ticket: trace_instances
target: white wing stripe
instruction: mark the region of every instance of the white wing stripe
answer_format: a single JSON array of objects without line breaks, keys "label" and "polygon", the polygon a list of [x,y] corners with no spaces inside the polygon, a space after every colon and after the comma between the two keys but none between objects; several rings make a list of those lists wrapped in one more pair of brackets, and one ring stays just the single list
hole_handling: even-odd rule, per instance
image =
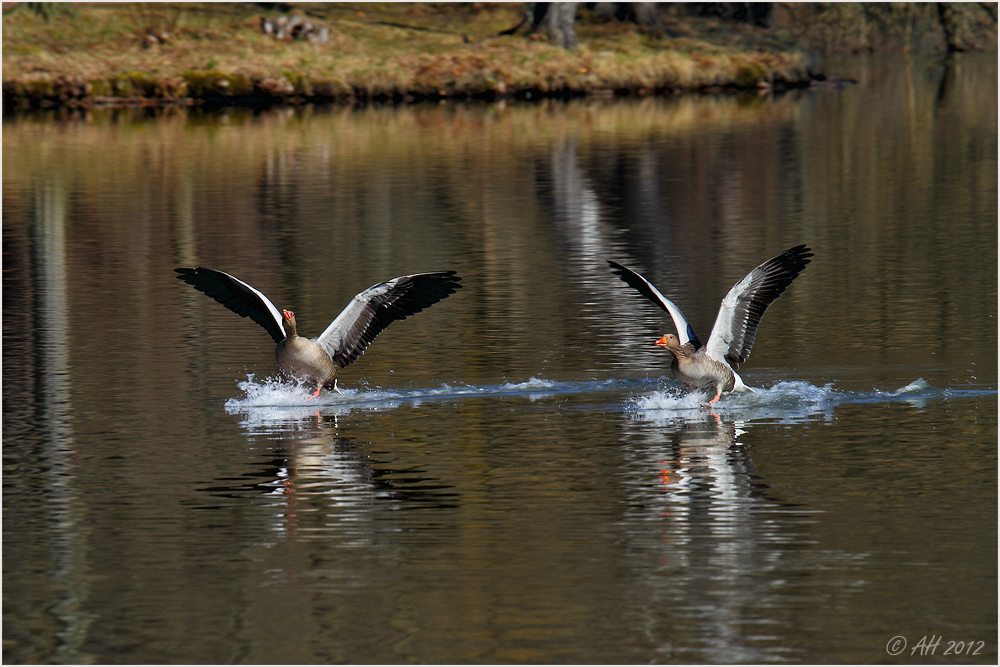
[{"label": "white wing stripe", "polygon": [[316,339],[332,357],[338,351],[343,343],[344,336],[349,332],[353,324],[361,317],[371,300],[389,291],[398,281],[399,281],[398,277],[391,280],[377,284],[357,294],[340,313]]},{"label": "white wing stripe", "polygon": [[230,274],[226,273],[230,278],[246,287],[259,297],[274,319],[280,331],[284,331],[283,326],[283,318],[280,312],[266,296],[254,287]]},{"label": "white wing stripe", "polygon": [[753,278],[755,269],[730,289],[722,301],[706,347],[706,352],[711,358],[728,365],[729,363],[725,358],[731,343],[735,339],[734,326],[744,327],[744,322],[735,322],[738,297],[748,289]]},{"label": "white wing stripe", "polygon": [[647,280],[639,274],[633,271],[632,273],[637,276],[649,287],[651,291],[663,305],[670,315],[677,331],[680,344],[686,344],[692,340],[698,340],[680,309],[671,301],[664,296]]}]

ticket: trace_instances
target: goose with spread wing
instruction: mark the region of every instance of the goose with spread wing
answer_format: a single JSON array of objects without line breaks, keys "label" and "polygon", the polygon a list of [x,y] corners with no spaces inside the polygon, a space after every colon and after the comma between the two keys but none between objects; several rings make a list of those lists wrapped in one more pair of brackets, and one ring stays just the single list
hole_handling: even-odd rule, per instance
[{"label": "goose with spread wing", "polygon": [[316,384],[315,398],[325,386],[336,389],[337,369],[346,367],[358,359],[377,336],[394,321],[404,319],[445,298],[461,287],[454,271],[423,273],[401,276],[375,285],[357,294],[331,324],[318,337],[306,338],[298,335],[294,312],[287,310],[280,310],[262,293],[247,283],[225,272],[205,267],[175,269],[178,279],[191,285],[242,317],[248,317],[262,326],[277,343],[275,355],[280,371],[288,377]]},{"label": "goose with spread wing", "polygon": [[810,261],[813,254],[806,245],[798,245],[759,265],[732,287],[722,302],[713,328],[706,345],[702,345],[679,308],[639,274],[613,261],[607,260],[615,274],[670,315],[678,334],[665,334],[654,344],[666,348],[673,356],[671,369],[675,377],[689,386],[715,394],[708,404],[715,404],[724,392],[749,390],[735,370],[749,358],[760,321],[766,309],[784,292]]}]

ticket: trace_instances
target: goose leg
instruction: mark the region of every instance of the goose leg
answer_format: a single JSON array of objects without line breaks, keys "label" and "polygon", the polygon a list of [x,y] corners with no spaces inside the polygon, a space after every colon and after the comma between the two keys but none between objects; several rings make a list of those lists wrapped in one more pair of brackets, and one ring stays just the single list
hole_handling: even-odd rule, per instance
[{"label": "goose leg", "polygon": [[319,396],[320,392],[322,388],[322,382],[320,382],[317,387],[315,391],[307,400],[310,401]]}]

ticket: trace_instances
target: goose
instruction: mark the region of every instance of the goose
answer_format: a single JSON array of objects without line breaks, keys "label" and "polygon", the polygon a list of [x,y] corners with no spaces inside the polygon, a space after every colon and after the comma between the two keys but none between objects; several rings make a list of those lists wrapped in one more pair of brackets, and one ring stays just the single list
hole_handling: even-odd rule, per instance
[{"label": "goose", "polygon": [[284,376],[317,385],[309,400],[318,396],[322,388],[329,387],[339,392],[336,386],[337,369],[346,367],[358,359],[379,334],[394,321],[404,319],[447,297],[461,287],[455,271],[424,273],[400,276],[372,286],[356,295],[320,335],[313,338],[305,338],[298,334],[294,311],[280,310],[261,292],[247,283],[223,271],[204,267],[175,269],[177,279],[191,285],[242,317],[248,317],[263,327],[277,343],[275,354],[277,363]]},{"label": "goose", "polygon": [[654,345],[666,348],[673,356],[671,367],[673,375],[688,386],[715,393],[708,404],[715,404],[723,393],[750,391],[736,371],[749,357],[760,321],[765,311],[787,288],[806,266],[813,255],[805,245],[798,245],[759,265],[733,286],[722,301],[706,346],[702,344],[678,307],[638,273],[614,261],[607,260],[613,271],[628,285],[670,314],[678,335],[664,334]]}]

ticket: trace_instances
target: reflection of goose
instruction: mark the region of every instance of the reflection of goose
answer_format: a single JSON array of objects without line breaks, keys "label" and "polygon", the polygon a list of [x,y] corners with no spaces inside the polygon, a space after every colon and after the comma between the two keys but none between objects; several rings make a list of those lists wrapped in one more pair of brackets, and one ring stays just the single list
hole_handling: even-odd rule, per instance
[{"label": "reflection of goose", "polygon": [[679,335],[665,334],[655,344],[664,347],[674,355],[671,369],[675,377],[690,386],[715,392],[710,404],[717,402],[722,392],[749,390],[735,370],[748,359],[761,318],[768,306],[780,296],[810,261],[813,255],[805,245],[798,245],[760,265],[733,286],[722,302],[707,344],[703,346],[677,306],[665,297],[650,283],[639,274],[613,261],[607,261],[622,280],[669,313]]},{"label": "reflection of goose", "polygon": [[301,380],[316,383],[315,397],[325,385],[336,389],[337,367],[344,368],[359,358],[378,334],[394,321],[404,319],[445,298],[462,286],[454,271],[405,275],[377,284],[356,295],[348,305],[318,337],[307,339],[297,335],[295,314],[288,310],[279,311],[263,294],[248,284],[224,272],[208,268],[177,268],[178,278],[208,295],[242,317],[249,317],[263,327],[277,343],[276,360],[283,374]]},{"label": "reflection of goose", "polygon": [[[645,563],[656,563],[640,572],[631,592],[642,600],[638,615],[650,627],[657,628],[664,618],[653,610],[668,608],[685,620],[684,639],[672,648],[691,652],[672,654],[675,661],[719,664],[775,662],[778,657],[746,630],[756,619],[748,610],[776,606],[784,592],[775,582],[786,563],[789,543],[797,538],[792,522],[781,518],[784,507],[766,496],[766,486],[758,479],[750,448],[739,442],[746,425],[721,418],[668,420],[653,428],[637,428],[640,446],[630,450],[643,475],[643,484],[631,488],[627,506],[635,508],[633,550],[647,553]],[[657,633],[669,634],[671,630],[660,624]],[[650,483],[655,473],[660,484]]]}]

